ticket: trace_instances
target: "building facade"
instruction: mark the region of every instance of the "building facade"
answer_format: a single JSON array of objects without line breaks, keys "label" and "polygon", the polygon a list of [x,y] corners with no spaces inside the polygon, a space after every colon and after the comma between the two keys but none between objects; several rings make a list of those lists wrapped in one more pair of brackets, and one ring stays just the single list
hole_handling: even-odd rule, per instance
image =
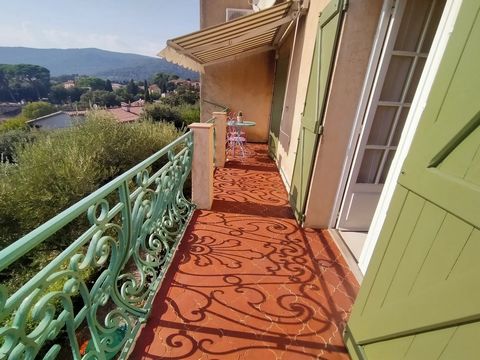
[{"label": "building facade", "polygon": [[[360,281],[365,277],[345,338],[352,357],[362,359],[393,359],[405,354],[413,358],[430,358],[433,353],[461,351],[468,359],[473,350],[464,345],[476,330],[479,310],[476,292],[471,290],[476,263],[471,253],[478,242],[478,173],[479,97],[475,87],[479,79],[474,64],[480,57],[477,44],[480,39],[478,15],[480,5],[474,0],[371,0],[279,1],[273,7],[226,22],[228,8],[250,9],[248,1],[202,0],[200,4],[202,31],[170,41],[177,51],[200,65],[202,72],[202,119],[206,120],[215,108],[211,103],[221,104],[258,123],[247,135],[250,141],[269,143],[269,154],[276,162],[290,195],[290,203],[298,221],[307,227],[329,228]],[[431,298],[443,298],[433,307]]]}]

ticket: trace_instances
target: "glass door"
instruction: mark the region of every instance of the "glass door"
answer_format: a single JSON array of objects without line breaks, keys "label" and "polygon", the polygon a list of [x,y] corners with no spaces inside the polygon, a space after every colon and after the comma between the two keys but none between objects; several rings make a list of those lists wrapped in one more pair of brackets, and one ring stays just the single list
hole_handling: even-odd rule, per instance
[{"label": "glass door", "polygon": [[343,200],[337,227],[341,229],[355,231],[368,231],[376,207],[400,138],[431,44],[443,10],[445,0],[404,0],[397,1],[392,11],[384,44],[363,121],[363,126]]}]

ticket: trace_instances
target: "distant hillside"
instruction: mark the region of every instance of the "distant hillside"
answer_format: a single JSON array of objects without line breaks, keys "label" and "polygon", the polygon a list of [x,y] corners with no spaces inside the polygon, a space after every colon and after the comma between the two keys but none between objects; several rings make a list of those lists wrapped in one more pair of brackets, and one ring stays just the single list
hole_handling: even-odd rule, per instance
[{"label": "distant hillside", "polygon": [[119,81],[132,79],[139,80],[148,79],[157,72],[172,73],[184,78],[198,79],[198,73],[186,69],[175,64],[170,63],[163,59],[133,54],[112,52],[94,48],[74,49],[39,49],[20,47],[0,47],[0,64],[31,64],[43,66],[50,70],[52,76],[75,74],[94,76]]}]

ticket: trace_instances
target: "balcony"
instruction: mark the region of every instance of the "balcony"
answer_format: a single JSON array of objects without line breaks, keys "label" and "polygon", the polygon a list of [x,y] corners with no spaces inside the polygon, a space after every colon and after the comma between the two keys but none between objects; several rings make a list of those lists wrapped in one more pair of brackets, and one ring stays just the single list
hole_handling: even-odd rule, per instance
[{"label": "balcony", "polygon": [[[0,358],[65,358],[198,359],[208,358],[235,359],[301,359],[306,358],[349,359],[342,341],[342,331],[359,286],[327,232],[300,228],[294,219],[282,181],[275,165],[268,156],[266,145],[248,144],[248,157],[239,161],[230,161],[215,170],[213,178],[213,203],[209,210],[196,209],[183,195],[183,187],[193,165],[193,200],[208,197],[208,185],[201,181],[212,181],[210,167],[199,168],[198,160],[213,166],[213,160],[200,157],[213,155],[213,126],[204,126],[189,132],[159,152],[57,216],[0,253],[0,266],[2,270],[53,235],[76,218],[87,215],[89,226],[65,251],[13,294],[0,293]],[[222,152],[222,116],[216,123],[216,163]],[[95,268],[96,278],[85,281],[83,272]],[[211,150],[201,148],[210,142]]]}]

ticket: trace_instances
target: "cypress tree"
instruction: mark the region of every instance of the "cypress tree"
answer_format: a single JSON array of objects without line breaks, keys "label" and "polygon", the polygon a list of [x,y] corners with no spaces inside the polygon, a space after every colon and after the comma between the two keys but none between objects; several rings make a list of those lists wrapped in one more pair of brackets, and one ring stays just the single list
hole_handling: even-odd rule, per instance
[{"label": "cypress tree", "polygon": [[113,90],[111,82],[108,78],[105,83],[105,90],[109,92],[113,92]]},{"label": "cypress tree", "polygon": [[151,102],[151,98],[148,86],[147,80],[144,80],[144,99],[147,103]]}]

